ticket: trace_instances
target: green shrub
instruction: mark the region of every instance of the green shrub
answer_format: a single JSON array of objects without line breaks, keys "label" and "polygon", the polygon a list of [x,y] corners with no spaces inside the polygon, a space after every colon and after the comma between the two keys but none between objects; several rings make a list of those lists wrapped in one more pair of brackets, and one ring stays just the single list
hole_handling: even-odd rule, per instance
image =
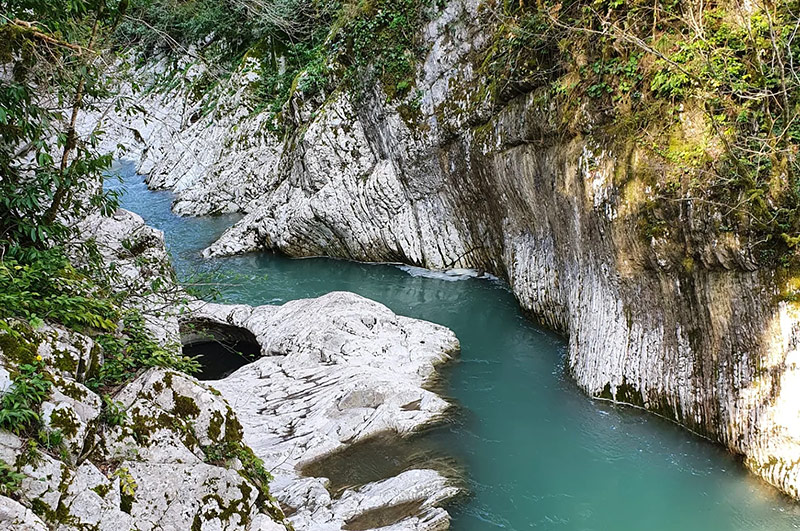
[{"label": "green shrub", "polygon": [[104,331],[114,330],[119,316],[108,290],[102,288],[94,281],[72,266],[60,248],[29,253],[23,258],[6,258],[0,261],[0,318],[17,317],[26,319],[35,325],[45,319],[56,321],[77,330],[92,329]]},{"label": "green shrub", "polygon": [[17,374],[13,376],[13,385],[1,396],[0,405],[0,428],[19,434],[31,431],[40,422],[38,411],[42,401],[50,394],[51,383],[46,377],[43,371],[43,364],[40,360],[33,364],[23,364],[19,366]]},{"label": "green shrub", "polygon": [[140,312],[132,310],[124,314],[122,330],[116,334],[104,334],[97,337],[97,342],[102,346],[104,353],[104,362],[101,366],[98,377],[87,382],[89,388],[98,389],[116,386],[127,382],[134,378],[141,370],[152,367],[170,368],[190,374],[200,371],[199,363],[194,359],[180,354],[174,350],[159,345],[151,336],[145,326],[144,318]]},{"label": "green shrub", "polygon": [[339,52],[338,60],[349,66],[349,76],[359,84],[369,83],[374,79],[371,74],[375,74],[382,82],[383,87],[390,99],[404,97],[415,84],[416,65],[422,53],[417,37],[425,19],[425,10],[431,2],[423,0],[378,0],[367,4],[365,9],[361,9],[356,17],[349,21],[338,34],[334,49]]},{"label": "green shrub", "polygon": [[122,402],[114,401],[106,394],[102,395],[103,407],[100,417],[102,421],[111,426],[121,426],[127,421],[127,412]]},{"label": "green shrub", "polygon": [[48,450],[60,449],[63,445],[63,439],[64,437],[62,431],[59,429],[50,430],[45,428],[41,428],[37,431],[36,438],[38,443]]},{"label": "green shrub", "polygon": [[12,496],[18,493],[22,481],[25,477],[23,474],[19,473],[7,464],[0,460],[0,495],[7,496]]}]

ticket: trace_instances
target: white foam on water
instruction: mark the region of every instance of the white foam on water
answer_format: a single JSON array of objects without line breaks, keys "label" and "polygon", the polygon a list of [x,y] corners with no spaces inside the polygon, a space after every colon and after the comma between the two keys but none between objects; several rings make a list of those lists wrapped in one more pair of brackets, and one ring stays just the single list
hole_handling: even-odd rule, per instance
[{"label": "white foam on water", "polygon": [[498,280],[496,277],[487,273],[472,269],[461,268],[457,268],[445,270],[434,270],[426,269],[421,267],[405,265],[396,265],[396,267],[414,277],[420,277],[429,278],[447,281],[455,281],[464,280],[472,278],[479,278],[493,280]]}]

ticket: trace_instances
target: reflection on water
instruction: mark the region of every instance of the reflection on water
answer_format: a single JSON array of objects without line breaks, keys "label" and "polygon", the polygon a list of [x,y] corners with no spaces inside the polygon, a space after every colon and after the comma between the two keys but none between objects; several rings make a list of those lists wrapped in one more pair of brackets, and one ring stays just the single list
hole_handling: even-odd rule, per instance
[{"label": "reflection on water", "polygon": [[324,477],[330,480],[327,486],[333,497],[339,495],[344,489],[362,486],[368,483],[395,476],[407,470],[425,468],[438,470],[454,482],[458,482],[463,473],[452,460],[442,453],[442,448],[423,436],[418,435],[410,438],[402,438],[393,433],[380,433],[357,442],[342,450],[324,456],[304,464],[299,470],[304,476]]}]

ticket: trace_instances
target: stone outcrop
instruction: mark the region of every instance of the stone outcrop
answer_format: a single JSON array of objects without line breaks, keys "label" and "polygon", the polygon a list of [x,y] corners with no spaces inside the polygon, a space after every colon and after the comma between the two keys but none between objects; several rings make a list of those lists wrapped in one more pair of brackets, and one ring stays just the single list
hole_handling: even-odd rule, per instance
[{"label": "stone outcrop", "polygon": [[[783,284],[777,272],[758,268],[746,241],[709,231],[707,221],[716,215],[701,204],[689,205],[668,229],[681,237],[642,236],[640,213],[653,194],[634,171],[644,162],[638,153],[591,135],[592,109],[584,107],[577,118],[586,134],[563,135],[557,131],[558,109],[535,87],[510,95],[500,104],[491,100],[475,60],[489,43],[494,28],[479,0],[451,0],[422,31],[429,53],[418,69],[414,94],[420,98],[388,102],[379,87],[358,99],[342,89],[329,95],[320,108],[311,109],[297,93],[283,113],[297,124],[296,133],[284,141],[268,134],[263,116],[249,111],[245,100],[247,68],[235,77],[236,88],[216,113],[193,122],[188,110],[178,114],[169,135],[153,125],[139,142],[162,159],[184,163],[153,165],[147,154],[139,170],[149,174],[150,183],[175,189],[177,212],[197,214],[238,208],[247,215],[206,252],[211,256],[271,248],[296,256],[325,255],[368,261],[395,261],[438,269],[465,267],[488,271],[508,281],[523,307],[567,336],[569,343],[568,370],[588,394],[636,404],[665,415],[745,456],[749,468],[791,496],[800,497],[800,409],[798,405],[798,309],[794,303],[779,301]],[[185,161],[185,145],[207,156],[204,173]],[[245,191],[220,205],[208,199],[223,189]],[[145,105],[158,115],[164,106],[148,100]],[[182,100],[180,90],[164,100]]]},{"label": "stone outcrop", "polygon": [[[98,529],[102,530],[203,529],[286,529],[280,509],[269,497],[263,479],[253,472],[252,462],[242,463],[242,456],[250,455],[234,412],[218,392],[179,372],[153,368],[143,373],[105,400],[87,386],[104,364],[102,348],[91,337],[49,322],[34,330],[26,321],[11,321],[11,330],[0,332],[0,389],[10,389],[22,364],[39,363],[52,386],[37,410],[42,432],[24,437],[0,430],[0,460],[23,476],[19,491],[10,493],[16,500],[0,499],[0,527],[12,529]],[[180,292],[174,283],[161,233],[145,225],[140,216],[121,210],[110,218],[92,217],[82,221],[80,233],[93,242],[108,266],[118,272],[118,289],[138,294],[127,299],[148,317],[146,322],[166,350],[180,348],[177,317]],[[154,292],[154,282],[165,288]],[[78,262],[83,258],[79,253],[72,258]]]},{"label": "stone outcrop", "polygon": [[[244,328],[256,337],[264,356],[221,380],[210,382],[236,411],[244,430],[245,441],[276,476],[271,491],[287,510],[296,529],[339,529],[348,522],[359,521],[369,523],[382,514],[387,520],[376,519],[394,529],[434,530],[448,528],[449,516],[438,504],[459,492],[452,482],[434,470],[410,470],[388,479],[332,493],[325,488],[330,478],[303,478],[298,471],[306,464],[386,431],[403,437],[442,418],[449,404],[423,386],[435,376],[435,367],[449,359],[458,349],[458,341],[450,330],[431,323],[397,316],[385,306],[351,293],[336,292],[314,299],[290,301],[281,306],[247,307],[196,302],[190,314],[192,323],[217,322]],[[375,523],[367,527],[384,527]]]},{"label": "stone outcrop", "polygon": [[[284,529],[272,517],[281,511],[263,496],[258,486],[230,463],[209,463],[209,449],[224,442],[243,446],[241,430],[230,407],[215,391],[180,373],[151,368],[112,397],[121,417],[113,421],[101,417],[102,399],[85,385],[103,360],[92,338],[49,324],[34,332],[18,321],[13,327],[24,337],[2,342],[0,364],[12,375],[21,363],[28,362],[19,352],[39,355],[54,386],[38,411],[45,432],[60,432],[64,442],[39,448],[8,432],[0,432],[0,458],[6,465],[16,468],[24,477],[19,491],[12,493],[27,510],[20,509],[18,502],[0,500],[0,527],[14,529],[89,529],[113,530],[126,529]],[[252,527],[253,522],[266,519],[273,523],[273,527]]]},{"label": "stone outcrop", "polygon": [[[128,305],[142,312],[148,332],[161,344],[173,350],[180,348],[181,340],[176,316],[189,298],[177,284],[161,231],[147,225],[138,214],[119,208],[112,216],[105,216],[95,213],[80,221],[78,231],[86,241],[90,240],[109,269],[114,271],[114,289],[126,293],[126,300]],[[86,259],[82,256],[74,256],[74,261],[79,262]]]},{"label": "stone outcrop", "polygon": [[0,496],[0,521],[8,531],[47,531],[47,527],[44,522],[29,509],[18,502],[4,496]]}]

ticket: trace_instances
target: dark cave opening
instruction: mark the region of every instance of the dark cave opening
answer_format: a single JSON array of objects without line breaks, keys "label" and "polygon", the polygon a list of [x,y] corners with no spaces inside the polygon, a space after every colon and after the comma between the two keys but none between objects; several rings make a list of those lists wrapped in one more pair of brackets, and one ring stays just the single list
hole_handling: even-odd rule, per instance
[{"label": "dark cave opening", "polygon": [[200,380],[218,380],[226,377],[241,367],[254,361],[261,356],[261,348],[254,334],[247,329],[231,325],[205,320],[194,320],[181,323],[181,336],[183,347],[183,355],[195,357],[200,364],[201,368],[200,372],[193,375]]}]

